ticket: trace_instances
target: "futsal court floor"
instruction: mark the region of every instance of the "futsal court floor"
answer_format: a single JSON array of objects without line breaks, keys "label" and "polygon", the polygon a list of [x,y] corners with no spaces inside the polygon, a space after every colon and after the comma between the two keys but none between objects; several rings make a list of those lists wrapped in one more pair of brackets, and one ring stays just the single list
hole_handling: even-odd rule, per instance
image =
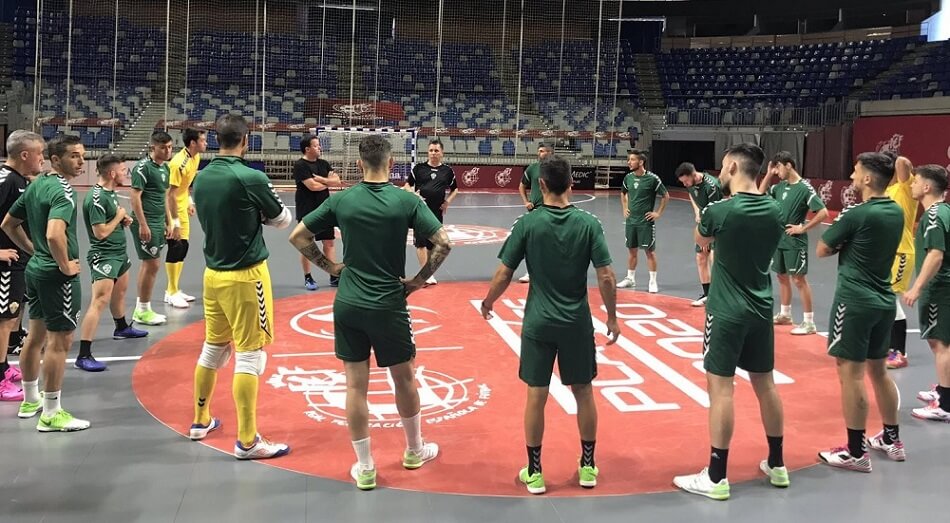
[{"label": "futsal court floor", "polygon": [[[332,356],[332,290],[324,274],[313,273],[321,288],[315,292],[304,291],[297,254],[286,240],[290,231],[265,228],[277,313],[276,339],[260,386],[259,429],[265,436],[292,446],[289,456],[266,462],[238,462],[228,451],[236,438],[230,387],[233,363],[220,373],[212,408],[225,427],[199,444],[182,436],[191,420],[192,373],[203,335],[200,301],[186,311],[161,305],[164,270],[158,279],[152,304],[170,320],[140,340],[112,341],[109,317],[102,318],[93,351],[110,369],[95,375],[68,366],[63,389],[63,407],[93,423],[89,430],[71,434],[40,434],[34,420],[17,420],[15,403],[0,404],[0,522],[399,521],[729,521],[938,521],[945,517],[943,497],[948,485],[950,426],[911,418],[916,392],[934,383],[933,357],[914,331],[908,336],[909,367],[892,373],[901,391],[901,431],[909,459],[899,464],[873,454],[873,474],[860,474],[817,465],[816,452],[846,441],[833,360],[824,353],[824,337],[792,338],[785,327],[776,329],[777,367],[784,378],[779,386],[786,408],[786,456],[792,471],[790,489],[771,488],[756,467],[767,449],[748,382],[737,376],[737,425],[729,465],[733,499],[722,503],[674,490],[671,476],[697,472],[708,462],[704,376],[698,369],[703,312],[688,305],[699,293],[692,240],[693,220],[689,202],[673,199],[658,225],[659,296],[645,294],[646,266],[641,258],[637,291],[618,290],[624,340],[602,352],[597,399],[601,422],[597,449],[600,483],[593,491],[576,487],[577,435],[569,398],[552,385],[543,460],[549,494],[530,497],[515,479],[525,457],[521,419],[524,390],[517,378],[517,323],[527,285],[515,283],[496,307],[496,320],[487,323],[477,314],[477,304],[487,290],[504,234],[523,209],[516,194],[462,193],[445,216],[456,246],[436,276],[440,283],[411,296],[425,417],[423,436],[442,445],[440,458],[415,472],[398,466],[404,444],[401,428],[394,426],[391,397],[384,373],[374,373],[373,450],[379,473],[378,490],[362,493],[346,477],[354,458],[341,417],[341,365]],[[601,217],[619,280],[624,275],[626,257],[619,192],[573,195],[578,206]],[[819,330],[827,330],[837,260],[812,258],[810,278]],[[192,226],[192,248],[182,278],[182,289],[201,296],[201,228]],[[589,277],[596,327],[604,320],[591,269]],[[407,247],[407,273],[418,270],[414,252]],[[880,428],[872,399],[870,435]],[[88,302],[89,272],[83,273],[83,303]],[[134,305],[135,261],[127,304]],[[796,321],[802,318],[797,294],[792,302]],[[910,329],[917,329],[916,312],[908,313]],[[811,253],[822,229],[811,233]],[[81,232],[82,259],[88,241]],[[292,206],[293,192],[281,195]]]}]

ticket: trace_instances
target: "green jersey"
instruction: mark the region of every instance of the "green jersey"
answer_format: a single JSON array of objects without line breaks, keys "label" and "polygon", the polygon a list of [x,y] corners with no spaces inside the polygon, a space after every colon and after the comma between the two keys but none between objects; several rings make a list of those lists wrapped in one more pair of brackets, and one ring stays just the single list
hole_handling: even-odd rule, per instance
[{"label": "green jersey", "polygon": [[123,257],[127,255],[127,244],[125,227],[122,223],[118,224],[110,235],[100,240],[96,238],[93,229],[93,225],[106,224],[112,221],[115,217],[119,207],[117,195],[114,190],[109,190],[97,184],[87,193],[83,203],[83,216],[90,243],[90,249],[87,256],[91,258],[96,255],[103,257],[109,257],[116,256]]},{"label": "green jersey", "polygon": [[712,282],[706,307],[708,314],[738,321],[752,315],[762,319],[771,319],[773,305],[773,299],[769,269],[773,256],[784,233],[784,229],[777,203],[766,195],[757,195],[749,193],[739,193],[732,197],[711,203],[703,210],[698,230],[703,237],[714,237],[717,247],[712,273]]},{"label": "green jersey", "polygon": [[542,340],[557,340],[564,331],[593,332],[587,293],[587,272],[591,263],[596,269],[612,263],[601,223],[594,215],[573,206],[562,208],[542,205],[533,212],[521,216],[512,227],[510,235],[501,248],[499,258],[504,265],[515,271],[524,259],[531,277],[522,330],[523,335]]},{"label": "green jersey", "polygon": [[537,162],[530,165],[526,168],[521,181],[521,184],[530,189],[528,201],[537,207],[543,204],[543,199],[540,187],[540,163]]},{"label": "green jersey", "polygon": [[169,187],[169,170],[167,162],[159,165],[153,161],[150,157],[146,157],[136,163],[131,172],[131,187],[142,192],[141,196],[143,210],[147,222],[154,234],[164,234],[164,228],[166,221],[166,193]]},{"label": "green jersey", "polygon": [[[781,181],[770,188],[768,194],[778,202],[781,212],[781,218],[783,225],[803,225],[808,212],[817,212],[826,207],[810,183],[803,179],[793,185],[785,181]],[[808,250],[808,238],[806,234],[792,236],[784,233],[779,245],[779,249],[788,250]]]},{"label": "green jersey", "polygon": [[667,189],[658,176],[650,171],[645,171],[643,175],[638,175],[632,171],[625,176],[622,185],[622,193],[628,195],[628,207],[629,215],[626,220],[627,224],[636,225],[654,223],[646,219],[645,214],[654,211],[657,196],[663,196],[667,194]]},{"label": "green jersey", "polygon": [[915,239],[916,257],[916,270],[919,274],[926,256],[925,251],[935,249],[944,253],[943,261],[937,272],[924,288],[920,301],[926,303],[950,304],[950,258],[947,254],[947,249],[950,245],[950,204],[939,202],[928,208],[919,224]]},{"label": "green jersey", "polygon": [[339,226],[342,234],[344,268],[335,300],[359,308],[380,310],[406,308],[405,288],[400,279],[405,276],[406,242],[409,228],[413,229],[416,237],[429,239],[443,227],[421,198],[398,188],[388,182],[374,183],[364,182],[332,196],[314,211],[306,215],[302,221],[309,231],[316,232]]},{"label": "green jersey", "polygon": [[822,235],[822,241],[831,248],[840,251],[837,283],[834,300],[838,303],[859,305],[866,308],[879,309],[895,308],[895,296],[891,284],[891,270],[902,233],[903,225],[903,213],[899,205],[889,198],[881,196],[872,198],[864,202],[847,208],[841,212],[834,222]]},{"label": "green jersey", "polygon": [[266,175],[262,172],[248,167],[242,158],[230,156],[219,156],[212,160],[194,180],[193,193],[198,219],[205,233],[204,252],[207,267],[216,270],[237,270],[250,267],[267,259],[269,254],[264,242],[262,221],[279,217],[285,208]]},{"label": "green jersey", "polygon": [[58,219],[66,223],[67,256],[69,260],[78,259],[79,253],[77,231],[77,209],[74,189],[65,178],[55,172],[39,177],[29,185],[24,193],[11,207],[9,213],[13,217],[33,224],[30,233],[34,249],[34,254],[28,263],[27,269],[36,273],[62,276],[58,264],[52,256],[46,236],[47,230],[46,224],[51,220]]},{"label": "green jersey", "polygon": [[718,179],[706,173],[703,173],[701,182],[688,188],[688,192],[693,201],[701,211],[711,203],[722,199],[723,195],[720,183]]}]

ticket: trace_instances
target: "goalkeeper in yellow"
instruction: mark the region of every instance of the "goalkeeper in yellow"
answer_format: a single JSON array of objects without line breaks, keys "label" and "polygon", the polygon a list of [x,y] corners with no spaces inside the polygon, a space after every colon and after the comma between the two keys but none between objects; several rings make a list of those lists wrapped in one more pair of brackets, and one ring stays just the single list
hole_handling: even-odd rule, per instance
[{"label": "goalkeeper in yellow", "polygon": [[[913,180],[913,165],[906,157],[900,156],[895,159],[895,175],[884,193],[901,207],[904,218],[904,225],[900,242],[892,268],[892,289],[899,296],[906,292],[910,286],[915,264],[914,227],[916,222],[918,203],[912,196],[911,187]],[[896,299],[897,312],[891,335],[891,346],[886,363],[888,369],[902,368],[908,365],[906,353],[907,320],[901,304],[901,299]]]},{"label": "goalkeeper in yellow", "polygon": [[188,192],[198,171],[200,156],[207,149],[207,139],[205,131],[189,128],[183,134],[184,148],[173,157],[169,164],[169,186],[167,200],[173,220],[172,236],[168,241],[168,249],[166,255],[166,268],[168,285],[164,297],[165,303],[177,308],[188,308],[190,302],[195,301],[195,297],[187,294],[180,289],[179,284],[185,258],[189,250],[190,218],[195,212],[195,206]]}]

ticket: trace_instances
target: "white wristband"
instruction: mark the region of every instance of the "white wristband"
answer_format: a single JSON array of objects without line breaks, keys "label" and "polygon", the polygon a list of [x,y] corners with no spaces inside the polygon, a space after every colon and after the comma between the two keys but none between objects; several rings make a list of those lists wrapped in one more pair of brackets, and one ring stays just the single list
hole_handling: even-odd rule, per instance
[{"label": "white wristband", "polygon": [[176,219],[178,218],[174,219],[173,218],[172,223],[173,227],[178,228],[182,227],[181,226],[181,222],[180,219]]}]

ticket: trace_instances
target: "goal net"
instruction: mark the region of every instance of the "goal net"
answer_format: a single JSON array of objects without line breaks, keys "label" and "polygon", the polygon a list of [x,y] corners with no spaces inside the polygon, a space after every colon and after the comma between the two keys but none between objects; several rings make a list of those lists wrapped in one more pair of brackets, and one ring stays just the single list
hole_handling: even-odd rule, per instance
[{"label": "goal net", "polygon": [[370,135],[384,136],[391,144],[395,164],[390,175],[390,180],[401,183],[408,175],[417,160],[417,129],[346,127],[319,127],[312,130],[319,139],[322,151],[321,158],[327,160],[342,179],[344,186],[349,186],[358,183],[363,177],[357,166],[360,139]]}]

